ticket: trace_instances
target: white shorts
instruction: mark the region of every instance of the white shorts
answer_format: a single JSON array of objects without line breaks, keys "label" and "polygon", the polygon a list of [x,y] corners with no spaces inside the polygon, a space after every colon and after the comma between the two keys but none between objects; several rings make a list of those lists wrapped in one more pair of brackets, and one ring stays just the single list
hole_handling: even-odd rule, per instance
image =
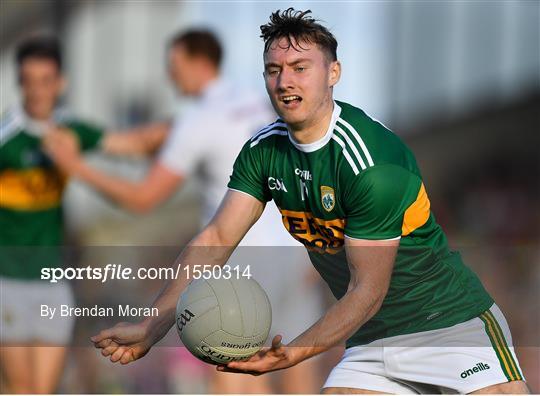
[{"label": "white shorts", "polygon": [[15,344],[19,346],[40,343],[64,346],[70,343],[74,322],[74,318],[70,316],[61,317],[57,310],[53,320],[41,315],[41,305],[58,308],[61,304],[73,305],[73,296],[69,284],[60,282],[53,284],[39,280],[26,280],[0,277],[0,343],[5,344]]},{"label": "white shorts", "polygon": [[512,345],[512,339],[508,325],[500,309],[495,305],[478,317],[451,327],[435,330],[381,339],[365,345],[348,348],[342,359],[329,375],[324,387],[345,387],[401,394],[410,393],[458,393],[465,394],[495,384],[524,379]]}]

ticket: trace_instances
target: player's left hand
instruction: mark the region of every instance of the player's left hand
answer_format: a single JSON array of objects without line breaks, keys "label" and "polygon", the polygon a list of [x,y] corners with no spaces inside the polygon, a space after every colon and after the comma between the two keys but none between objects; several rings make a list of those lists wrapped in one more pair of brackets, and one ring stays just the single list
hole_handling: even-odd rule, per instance
[{"label": "player's left hand", "polygon": [[62,171],[67,174],[73,171],[77,164],[81,161],[79,143],[77,136],[73,134],[70,130],[65,128],[56,127],[48,130],[43,139],[42,144],[45,152]]},{"label": "player's left hand", "polygon": [[217,367],[217,371],[240,373],[255,375],[260,375],[269,372],[284,369],[293,366],[301,361],[295,356],[294,350],[295,348],[284,346],[281,341],[282,339],[281,335],[276,335],[273,340],[271,347],[262,348],[259,352],[246,361],[234,362],[229,363],[225,366],[221,365]]}]

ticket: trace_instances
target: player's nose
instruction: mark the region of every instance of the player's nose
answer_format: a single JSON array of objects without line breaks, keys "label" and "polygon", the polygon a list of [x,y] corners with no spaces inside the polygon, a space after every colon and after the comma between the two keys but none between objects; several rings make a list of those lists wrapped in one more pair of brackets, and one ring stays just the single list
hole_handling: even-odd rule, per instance
[{"label": "player's nose", "polygon": [[285,92],[294,88],[295,84],[294,83],[294,78],[293,74],[289,71],[285,69],[283,70],[282,70],[277,80],[277,87],[280,92]]}]

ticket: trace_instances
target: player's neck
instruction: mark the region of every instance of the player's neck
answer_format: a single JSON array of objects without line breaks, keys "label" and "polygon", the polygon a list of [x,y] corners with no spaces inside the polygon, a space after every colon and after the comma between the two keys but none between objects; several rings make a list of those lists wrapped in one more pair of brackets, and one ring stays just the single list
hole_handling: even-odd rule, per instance
[{"label": "player's neck", "polygon": [[324,108],[321,108],[317,115],[309,124],[299,125],[288,125],[290,133],[295,141],[300,144],[308,144],[313,143],[323,138],[327,132],[332,118],[333,108],[334,104],[332,99],[328,104],[325,104]]},{"label": "player's neck", "polygon": [[217,70],[209,70],[205,73],[204,74],[200,84],[198,92],[198,96],[203,95],[205,91],[207,91],[209,87],[217,81],[219,80],[220,76]]},{"label": "player's neck", "polygon": [[38,121],[48,121],[52,118],[53,114],[54,113],[50,111],[46,112],[39,112],[33,111],[25,104],[23,104],[24,113],[25,113],[27,117],[33,120]]}]

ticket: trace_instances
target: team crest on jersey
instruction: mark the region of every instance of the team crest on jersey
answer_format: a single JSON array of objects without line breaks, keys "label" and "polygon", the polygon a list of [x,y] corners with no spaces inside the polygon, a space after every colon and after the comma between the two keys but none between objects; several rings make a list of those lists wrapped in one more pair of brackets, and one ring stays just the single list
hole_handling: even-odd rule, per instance
[{"label": "team crest on jersey", "polygon": [[330,187],[326,186],[321,186],[321,202],[324,209],[329,212],[334,208],[335,204],[335,198],[334,189]]}]

